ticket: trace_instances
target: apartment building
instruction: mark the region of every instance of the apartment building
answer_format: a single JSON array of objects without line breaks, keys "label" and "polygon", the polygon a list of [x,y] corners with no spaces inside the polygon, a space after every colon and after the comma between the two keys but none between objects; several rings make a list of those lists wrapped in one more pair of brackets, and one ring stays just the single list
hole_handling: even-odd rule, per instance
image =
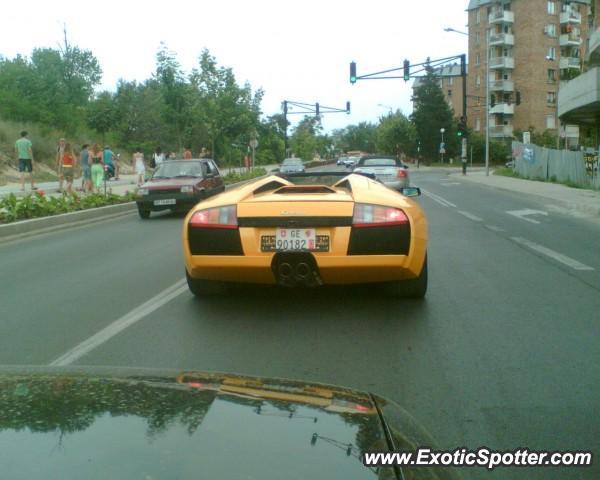
[{"label": "apartment building", "polygon": [[[578,130],[576,126],[561,126],[557,112],[557,99],[561,81],[572,79],[581,73],[582,64],[600,5],[600,0],[470,0],[468,10],[470,74],[468,78],[468,110],[469,126],[475,130],[485,132],[485,102],[490,101],[490,136],[497,138],[510,138],[515,130],[526,130],[533,126],[537,132],[549,130],[568,136],[570,143],[577,143]],[[486,48],[489,48],[489,59],[490,96],[486,99],[486,87],[487,61]]]},{"label": "apartment building", "polygon": [[[438,83],[444,94],[445,99],[453,111],[455,117],[461,117],[463,114],[463,79],[461,75],[461,66],[459,63],[453,64],[434,69],[434,74],[439,78]],[[423,82],[420,78],[416,78],[413,83],[413,90],[420,87]]]}]

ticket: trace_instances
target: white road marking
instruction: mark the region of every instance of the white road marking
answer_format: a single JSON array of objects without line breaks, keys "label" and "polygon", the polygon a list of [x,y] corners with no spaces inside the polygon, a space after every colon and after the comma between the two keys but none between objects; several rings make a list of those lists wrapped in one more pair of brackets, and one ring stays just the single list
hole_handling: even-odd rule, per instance
[{"label": "white road marking", "polygon": [[448,207],[452,207],[456,208],[456,205],[452,203],[437,195],[423,189],[420,189],[422,193],[430,198],[443,206]]},{"label": "white road marking", "polygon": [[474,221],[479,222],[483,221],[484,220],[468,212],[464,211],[458,211],[458,213],[469,219]]},{"label": "white road marking", "polygon": [[65,366],[71,364],[80,358],[132,325],[178,296],[187,290],[186,280],[182,279],[170,287],[164,290],[148,301],[136,308],[87,339],[52,362],[51,361],[50,366]]},{"label": "white road marking", "polygon": [[505,230],[500,227],[493,225],[485,225],[486,228],[495,232],[504,232]]},{"label": "white road marking", "polygon": [[593,271],[594,268],[581,263],[567,256],[531,241],[520,237],[511,237],[512,240],[531,249],[549,257],[573,269],[581,271]]},{"label": "white road marking", "polygon": [[449,182],[447,183],[440,183],[441,186],[452,186],[461,185],[461,183],[455,182]]},{"label": "white road marking", "polygon": [[547,216],[548,214],[547,212],[539,210],[523,209],[524,210],[507,211],[506,213],[510,215],[514,216],[528,222],[536,224],[540,224],[541,222],[526,217],[530,215],[540,215]]}]

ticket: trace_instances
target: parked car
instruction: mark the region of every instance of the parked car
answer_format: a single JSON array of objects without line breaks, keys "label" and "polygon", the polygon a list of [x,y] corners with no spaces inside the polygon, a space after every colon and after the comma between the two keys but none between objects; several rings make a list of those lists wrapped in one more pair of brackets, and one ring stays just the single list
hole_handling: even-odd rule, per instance
[{"label": "parked car", "polygon": [[336,165],[339,166],[345,165],[345,160],[346,162],[347,157],[339,157],[336,162]]},{"label": "parked car", "polygon": [[348,167],[346,168],[350,168],[354,167],[360,158],[358,157],[346,157],[344,161],[344,166]]},{"label": "parked car", "polygon": [[280,171],[282,173],[298,173],[306,171],[304,165],[300,158],[288,158],[283,161]]},{"label": "parked car", "polygon": [[408,171],[408,167],[395,157],[391,156],[370,155],[361,157],[356,166],[354,171],[358,173],[365,173],[374,174],[376,178],[388,187],[398,190],[410,186],[410,181]]},{"label": "parked car", "polygon": [[152,211],[170,210],[187,211],[202,200],[225,191],[224,181],[214,161],[210,159],[199,159],[197,160],[176,160],[163,162],[155,171],[152,177],[138,189],[138,197],[136,201],[141,219],[147,219]]},{"label": "parked car", "polygon": [[[412,198],[421,194],[417,187],[401,189],[402,195],[396,194],[379,182],[362,174],[347,174],[337,171],[271,175],[246,184],[196,206],[184,221],[182,244],[189,288],[197,297],[226,290],[229,282],[276,284],[287,287],[317,287],[321,285],[379,283],[381,291],[393,296],[424,297],[427,289],[427,223],[424,211]],[[325,177],[334,178],[332,183],[319,180]]]}]

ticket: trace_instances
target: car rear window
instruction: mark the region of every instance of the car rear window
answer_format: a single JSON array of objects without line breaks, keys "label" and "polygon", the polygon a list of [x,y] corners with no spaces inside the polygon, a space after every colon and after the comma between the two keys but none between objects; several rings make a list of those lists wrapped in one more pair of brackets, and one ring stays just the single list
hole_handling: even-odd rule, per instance
[{"label": "car rear window", "polygon": [[202,166],[201,162],[194,162],[186,161],[182,162],[166,161],[160,165],[154,174],[154,177],[170,178],[186,176],[201,177],[206,170],[206,166]]},{"label": "car rear window", "polygon": [[300,159],[286,159],[285,161],[284,159],[283,165],[289,166],[290,165],[302,165],[302,160]]},{"label": "car rear window", "polygon": [[399,166],[396,160],[394,159],[382,158],[371,158],[367,159],[363,159],[360,163],[361,166]]}]

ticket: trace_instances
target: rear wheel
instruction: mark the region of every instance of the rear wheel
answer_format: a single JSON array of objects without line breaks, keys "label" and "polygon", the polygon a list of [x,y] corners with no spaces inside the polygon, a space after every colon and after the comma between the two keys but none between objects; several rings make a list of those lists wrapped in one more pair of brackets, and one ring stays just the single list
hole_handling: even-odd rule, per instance
[{"label": "rear wheel", "polygon": [[201,279],[196,279],[192,278],[186,270],[186,278],[189,289],[195,296],[200,297],[224,294],[227,290],[227,283],[223,282]]},{"label": "rear wheel", "polygon": [[138,212],[141,219],[148,219],[150,216],[150,210],[141,208],[142,207],[138,207]]},{"label": "rear wheel", "polygon": [[390,296],[408,298],[421,299],[425,297],[427,291],[428,281],[428,269],[427,256],[426,254],[422,269],[418,277],[414,279],[392,282],[387,284],[388,289],[387,292]]}]

